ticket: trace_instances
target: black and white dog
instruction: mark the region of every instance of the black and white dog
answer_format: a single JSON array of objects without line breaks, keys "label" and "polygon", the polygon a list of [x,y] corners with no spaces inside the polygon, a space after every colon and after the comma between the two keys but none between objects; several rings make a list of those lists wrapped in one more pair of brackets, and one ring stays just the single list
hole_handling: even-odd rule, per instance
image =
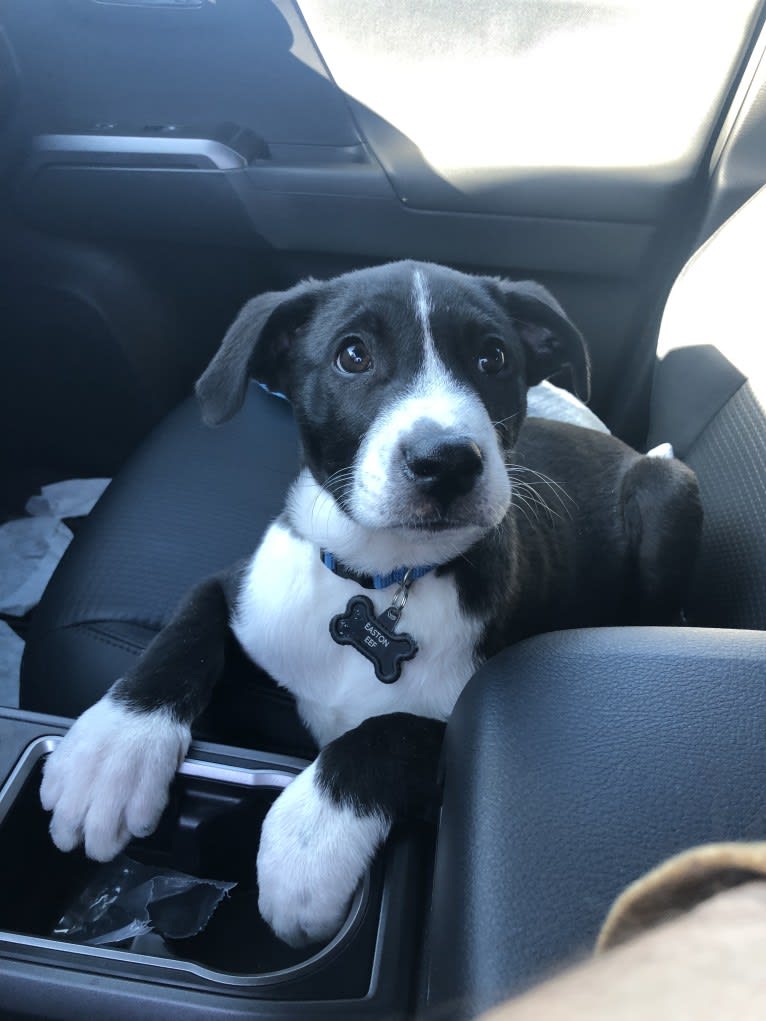
[{"label": "black and white dog", "polygon": [[257,863],[262,913],[278,935],[293,944],[330,937],[341,924],[351,895],[394,820],[420,810],[434,795],[441,733],[461,691],[480,663],[511,642],[550,629],[629,623],[669,623],[677,621],[700,530],[701,514],[695,478],[680,462],[641,456],[610,435],[560,422],[525,419],[527,389],[567,365],[578,394],[588,394],[589,368],[582,337],[542,286],[466,275],[435,265],[401,262],[259,296],[246,304],[196,388],[206,421],[220,424],[239,410],[250,376],[291,399],[302,439],[304,464],[284,507],[246,566],[204,583],[192,592],[133,669],[75,723],[47,763],[41,794],[56,845],[64,851],[83,843],[88,856],[105,861],[158,824],[175,770],[188,749],[193,721],[205,707],[222,669],[229,628],[247,654],[295,696],[299,712],[322,749],[317,759],[278,798],[265,821]]}]

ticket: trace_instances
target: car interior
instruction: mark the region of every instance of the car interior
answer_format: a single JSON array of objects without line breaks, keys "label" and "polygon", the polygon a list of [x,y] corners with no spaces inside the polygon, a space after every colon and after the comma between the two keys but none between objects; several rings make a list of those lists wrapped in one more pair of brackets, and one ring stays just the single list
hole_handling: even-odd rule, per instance
[{"label": "car interior", "polygon": [[[16,521],[39,486],[64,479],[112,478],[92,514],[73,523],[74,538],[37,607],[1,617],[25,643],[17,700],[0,709],[0,1015],[6,1017],[469,1018],[588,956],[611,903],[625,886],[673,853],[705,842],[766,836],[766,368],[762,292],[766,202],[766,4],[750,0],[702,6],[682,0],[441,0],[425,5],[386,0],[4,0],[0,19],[0,522]],[[241,413],[216,430],[203,426],[192,388],[243,302],[260,293],[403,257],[547,285],[586,337],[592,361],[592,408],[616,435],[643,452],[665,441],[698,474],[705,516],[701,553],[681,627],[587,629],[539,635],[487,661],[467,686],[447,726],[442,764],[444,797],[437,817],[396,828],[355,897],[345,925],[329,944],[294,950],[278,941],[258,915],[254,868],[260,822],[277,794],[316,752],[288,694],[233,653],[224,681],[201,720],[159,830],[128,849],[140,864],[238,884],[204,926],[181,938],[156,927],[109,945],[76,940],[58,924],[102,866],[53,847],[37,794],[43,761],[72,721],[138,658],[192,584],[250,553],[281,505],[299,462],[289,405],[252,384]]]}]

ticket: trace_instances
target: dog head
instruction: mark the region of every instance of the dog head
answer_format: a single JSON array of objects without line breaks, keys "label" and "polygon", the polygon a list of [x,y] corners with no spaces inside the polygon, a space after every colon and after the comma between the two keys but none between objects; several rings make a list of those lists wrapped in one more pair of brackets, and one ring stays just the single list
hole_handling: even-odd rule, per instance
[{"label": "dog head", "polygon": [[471,276],[433,264],[401,262],[345,274],[326,282],[308,280],[284,292],[262,294],[245,305],[196,388],[206,422],[218,425],[240,408],[250,376],[291,400],[302,439],[306,464],[315,480],[353,522],[367,529],[417,533],[421,539],[448,533],[455,539],[473,540],[502,521],[510,505],[511,487],[506,466],[526,410],[526,390],[563,366],[569,367],[578,397],[588,397],[589,362],[582,338],[553,297],[540,284]]}]

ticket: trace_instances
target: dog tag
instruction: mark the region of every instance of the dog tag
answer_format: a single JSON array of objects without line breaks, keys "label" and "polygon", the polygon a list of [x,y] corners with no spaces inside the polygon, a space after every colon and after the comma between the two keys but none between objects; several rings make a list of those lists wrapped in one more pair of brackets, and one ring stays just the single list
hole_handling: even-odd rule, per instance
[{"label": "dog tag", "polygon": [[389,685],[399,679],[403,662],[412,659],[418,651],[418,645],[408,633],[396,634],[394,630],[399,620],[403,604],[398,592],[393,604],[376,618],[371,599],[362,595],[353,596],[348,602],[345,613],[336,615],[331,619],[329,627],[331,636],[335,642],[341,645],[350,645],[372,663],[378,680]]}]

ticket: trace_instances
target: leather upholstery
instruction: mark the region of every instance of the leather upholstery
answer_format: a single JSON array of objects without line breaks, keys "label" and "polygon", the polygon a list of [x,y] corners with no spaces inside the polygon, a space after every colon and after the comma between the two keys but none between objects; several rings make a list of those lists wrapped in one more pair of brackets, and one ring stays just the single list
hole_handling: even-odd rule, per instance
[{"label": "leather upholstery", "polygon": [[589,955],[611,902],[627,884],[677,851],[708,841],[764,838],[766,828],[766,634],[761,632],[660,628],[618,628],[561,632],[527,640],[492,659],[465,688],[446,730],[445,793],[438,840],[428,955],[428,989],[435,1017],[468,1018],[566,965]]},{"label": "leather upholstery", "polygon": [[[289,406],[252,386],[241,414],[225,426],[212,430],[202,425],[196,401],[190,399],[174,411],[127,463],[81,528],[53,578],[34,617],[22,668],[21,707],[73,717],[92,704],[144,649],[191,585],[250,554],[270,521],[281,511],[287,486],[294,477],[298,461],[297,437]],[[246,674],[245,703],[229,714],[223,710],[232,693],[229,685],[218,692],[213,708],[195,729],[198,734],[252,746],[300,752],[312,749],[311,741],[298,722],[290,696],[244,662],[244,657],[229,674],[231,684]]]}]

